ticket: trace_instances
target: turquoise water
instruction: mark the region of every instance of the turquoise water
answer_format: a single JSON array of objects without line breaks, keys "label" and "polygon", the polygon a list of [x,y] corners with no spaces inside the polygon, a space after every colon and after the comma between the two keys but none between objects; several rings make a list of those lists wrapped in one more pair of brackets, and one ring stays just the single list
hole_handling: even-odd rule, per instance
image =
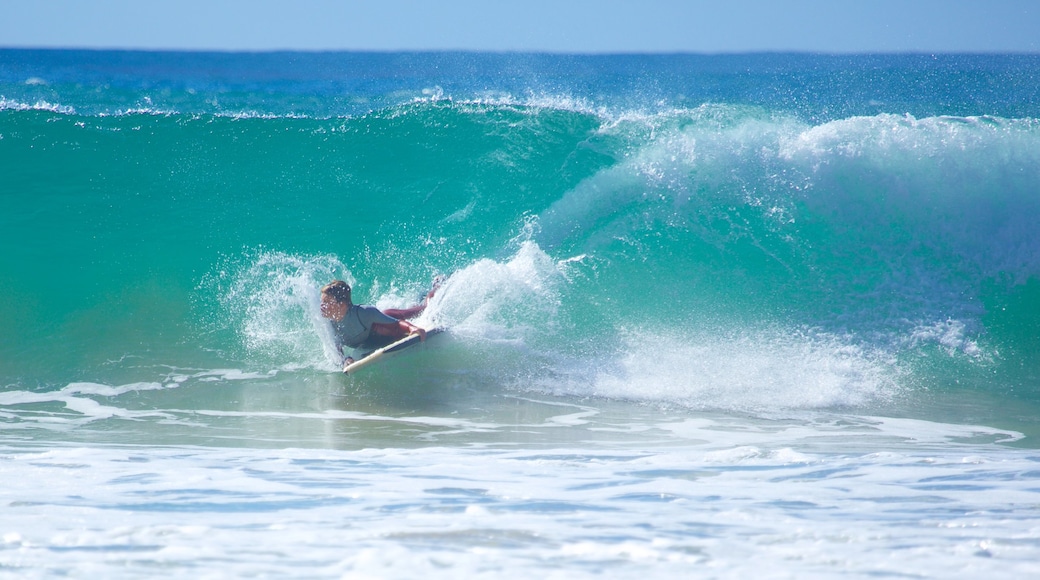
[{"label": "turquoise water", "polygon": [[[905,55],[577,56],[486,54],[217,54],[0,50],[0,458],[5,486],[0,571],[41,576],[92,567],[107,576],[141,576],[158,564],[175,574],[434,575],[665,573],[694,570],[730,578],[745,575],[748,555],[776,564],[776,576],[1035,572],[1040,328],[1040,59],[1034,56]],[[336,277],[354,283],[356,298],[385,307],[410,305],[439,274],[448,277],[419,323],[451,329],[424,348],[356,378],[341,377],[318,306],[318,287]]]}]

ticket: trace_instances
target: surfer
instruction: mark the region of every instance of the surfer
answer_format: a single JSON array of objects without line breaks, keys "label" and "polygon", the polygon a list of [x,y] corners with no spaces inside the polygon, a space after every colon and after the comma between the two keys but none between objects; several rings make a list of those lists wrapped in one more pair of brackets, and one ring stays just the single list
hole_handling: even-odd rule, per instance
[{"label": "surfer", "polygon": [[[406,321],[419,315],[425,308],[436,289],[430,291],[423,303],[406,309],[389,309],[382,311],[373,306],[352,304],[350,285],[341,280],[336,280],[321,288],[321,315],[331,321],[337,349],[342,356],[344,347],[355,349],[377,349],[412,334],[418,334],[421,341],[425,341],[427,332],[423,329]],[[345,356],[344,367],[354,362],[353,357]]]}]

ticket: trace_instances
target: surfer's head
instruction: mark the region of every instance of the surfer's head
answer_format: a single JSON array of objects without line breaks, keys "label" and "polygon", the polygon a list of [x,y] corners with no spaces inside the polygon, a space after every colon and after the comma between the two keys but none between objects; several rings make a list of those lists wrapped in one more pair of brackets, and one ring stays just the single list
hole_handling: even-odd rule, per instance
[{"label": "surfer's head", "polygon": [[345,315],[351,304],[351,288],[347,283],[341,280],[336,280],[324,286],[321,290],[321,310],[323,317],[335,320],[341,320]]}]

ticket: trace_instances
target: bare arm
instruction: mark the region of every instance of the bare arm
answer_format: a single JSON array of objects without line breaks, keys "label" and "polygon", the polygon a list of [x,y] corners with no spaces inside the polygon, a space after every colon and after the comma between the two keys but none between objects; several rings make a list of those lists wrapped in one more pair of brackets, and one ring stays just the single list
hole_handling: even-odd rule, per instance
[{"label": "bare arm", "polygon": [[421,304],[413,306],[409,308],[399,309],[389,309],[383,310],[384,313],[399,320],[409,320],[416,317],[423,312],[439,287],[441,283],[441,279],[436,279],[433,288],[429,291]]},{"label": "bare arm", "polygon": [[395,338],[403,338],[411,334],[419,334],[420,340],[425,341],[426,335],[426,330],[403,320],[400,320],[393,324],[372,323],[372,332],[382,336],[387,336]]}]

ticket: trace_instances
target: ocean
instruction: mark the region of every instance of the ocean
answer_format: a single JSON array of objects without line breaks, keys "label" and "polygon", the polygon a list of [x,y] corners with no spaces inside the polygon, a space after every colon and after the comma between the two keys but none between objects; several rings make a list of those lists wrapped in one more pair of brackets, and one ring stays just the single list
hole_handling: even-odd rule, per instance
[{"label": "ocean", "polygon": [[[1028,577],[1040,569],[1040,55],[583,55],[452,53],[203,53],[0,49],[0,577],[609,578],[929,578]],[[449,329],[419,348],[345,377],[319,309],[319,287],[336,278],[352,283],[355,301],[387,308],[413,305],[439,276],[444,279],[417,325]]]}]

